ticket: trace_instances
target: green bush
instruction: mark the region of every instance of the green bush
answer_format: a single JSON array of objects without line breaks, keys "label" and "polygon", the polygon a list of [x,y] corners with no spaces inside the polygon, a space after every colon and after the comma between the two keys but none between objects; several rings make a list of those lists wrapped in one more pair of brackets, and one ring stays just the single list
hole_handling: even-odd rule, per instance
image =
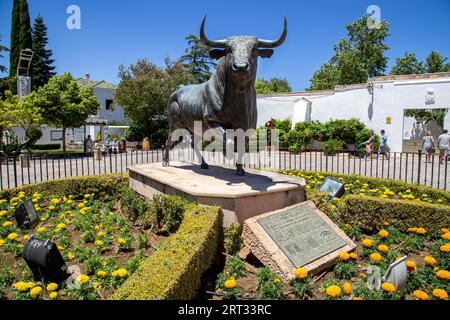
[{"label": "green bush", "polygon": [[393,199],[384,199],[367,196],[359,196],[351,195],[344,198],[344,205],[340,211],[341,217],[345,223],[355,224],[364,230],[375,232],[383,227],[383,222],[387,221],[392,225],[401,230],[405,231],[411,227],[422,227],[426,229],[430,232],[438,232],[442,228],[447,228],[450,224],[450,206],[433,204],[421,202],[406,201]]},{"label": "green bush", "polygon": [[174,233],[178,228],[183,220],[184,215],[187,204],[188,206],[188,201],[184,198],[178,195],[155,195],[150,203],[148,216],[152,221],[157,223],[163,230],[169,233]]},{"label": "green bush", "polygon": [[36,150],[59,150],[61,148],[61,144],[57,143],[53,143],[55,144],[38,144],[34,145],[33,149]]},{"label": "green bush", "polygon": [[176,233],[172,235],[161,244],[156,252],[142,263],[141,267],[111,296],[112,300],[152,300],[156,299],[181,300],[186,300],[194,298],[201,282],[201,276],[209,267],[217,252],[222,226],[222,212],[220,208],[190,204],[186,209],[184,220]]},{"label": "green bush", "polygon": [[148,210],[149,206],[146,199],[141,196],[136,192],[127,186],[122,190],[121,195],[121,204],[123,208],[124,208],[129,219],[134,222],[143,216],[146,211]]},{"label": "green bush", "polygon": [[224,243],[225,252],[231,255],[235,255],[237,253],[241,250],[243,246],[242,241],[240,237],[239,230],[239,225],[238,223],[234,223],[227,227],[226,229]]},{"label": "green bush", "polygon": [[12,189],[4,190],[0,192],[0,199],[8,199],[16,195],[21,191],[22,191],[28,194],[41,193],[44,197],[48,197],[52,196],[57,197],[61,197],[71,195],[79,195],[89,193],[94,193],[98,197],[115,197],[119,195],[124,186],[128,184],[128,178],[127,174],[107,174],[103,175],[97,175],[73,177],[58,179],[32,184],[22,186]]},{"label": "green bush", "polygon": [[342,150],[343,145],[343,141],[334,139],[329,139],[329,140],[322,142],[321,145],[322,149],[326,149],[329,153],[335,153]]}]

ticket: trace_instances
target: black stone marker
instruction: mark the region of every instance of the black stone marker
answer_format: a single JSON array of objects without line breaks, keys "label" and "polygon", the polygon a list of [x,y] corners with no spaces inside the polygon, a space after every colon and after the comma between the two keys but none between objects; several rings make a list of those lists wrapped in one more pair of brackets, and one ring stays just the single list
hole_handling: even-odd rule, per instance
[{"label": "black stone marker", "polygon": [[14,213],[14,215],[17,225],[17,227],[24,229],[28,229],[37,221],[39,217],[37,212],[31,200],[27,200],[27,201],[20,203],[16,209]]}]

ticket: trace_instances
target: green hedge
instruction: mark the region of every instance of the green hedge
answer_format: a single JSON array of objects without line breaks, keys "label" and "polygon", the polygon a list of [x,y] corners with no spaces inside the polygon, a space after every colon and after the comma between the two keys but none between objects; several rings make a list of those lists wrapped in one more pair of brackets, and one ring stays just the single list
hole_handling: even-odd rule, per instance
[{"label": "green hedge", "polygon": [[385,221],[402,230],[406,230],[411,227],[422,227],[435,234],[440,234],[440,229],[450,227],[450,206],[433,204],[422,202],[407,201],[392,199],[384,199],[376,197],[349,195],[344,198],[339,205],[340,217],[344,223],[356,224],[361,228],[368,231],[375,232],[382,228]]},{"label": "green hedge", "polygon": [[128,184],[128,174],[108,174],[104,175],[97,175],[73,177],[51,180],[39,183],[26,185],[17,188],[0,191],[0,199],[8,199],[17,195],[21,190],[28,194],[37,192],[42,194],[44,196],[67,196],[71,194],[76,196],[88,193],[94,193],[100,197],[119,195],[122,188]]},{"label": "green hedge", "polygon": [[164,241],[153,255],[143,262],[140,268],[112,295],[111,300],[157,300],[164,299],[173,300],[190,299],[194,298],[201,283],[201,275],[209,268],[217,251],[221,235],[222,213],[221,209],[217,207],[209,207],[192,204],[187,207],[184,219],[177,232]]},{"label": "green hedge", "polygon": [[367,177],[354,174],[341,174],[329,172],[324,172],[308,171],[298,170],[306,175],[311,174],[317,174],[319,173],[323,176],[328,177],[326,176],[332,177],[337,179],[342,178],[345,183],[355,183],[358,179],[361,183],[365,183],[369,184],[368,188],[379,188],[380,186],[387,187],[395,192],[403,191],[406,189],[410,189],[413,194],[421,194],[425,193],[429,195],[430,198],[435,199],[441,198],[446,200],[446,202],[450,202],[450,192],[416,184],[411,183],[407,183],[403,181],[398,180]]},{"label": "green hedge", "polygon": [[53,144],[37,144],[33,146],[33,150],[59,150],[61,148],[61,144],[60,143],[57,143]]}]

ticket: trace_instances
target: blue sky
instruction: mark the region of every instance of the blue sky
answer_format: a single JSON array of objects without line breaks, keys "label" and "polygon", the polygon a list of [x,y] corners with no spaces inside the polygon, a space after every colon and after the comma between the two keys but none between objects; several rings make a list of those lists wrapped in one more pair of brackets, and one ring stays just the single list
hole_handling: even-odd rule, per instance
[{"label": "blue sky", "polygon": [[[70,72],[77,77],[89,73],[93,79],[102,79],[118,83],[118,65],[134,63],[138,58],[147,58],[158,65],[163,65],[165,55],[175,59],[182,55],[186,45],[184,38],[189,33],[198,34],[202,16],[207,13],[207,35],[212,38],[220,38],[237,34],[256,35],[262,38],[276,38],[281,33],[283,16],[287,16],[289,31],[285,44],[276,50],[272,58],[259,61],[258,76],[267,78],[277,76],[286,77],[296,92],[309,86],[309,80],[320,65],[331,57],[333,45],[346,35],[345,25],[363,15],[369,5],[374,4],[380,6],[382,18],[390,23],[391,34],[386,43],[392,48],[387,52],[390,67],[405,51],[413,52],[422,60],[432,50],[438,50],[450,58],[450,0],[368,1],[363,0],[329,1],[322,0],[308,1],[294,0],[260,1],[228,0],[224,1],[188,0],[155,1],[143,0],[114,1],[110,0],[29,0],[31,19],[42,14],[49,29],[49,48],[53,50],[58,73]],[[12,0],[0,0],[0,33],[3,45],[9,45]],[[70,30],[66,28],[67,7],[74,4],[81,8],[81,30]],[[9,57],[2,59],[1,64],[9,65]]]}]

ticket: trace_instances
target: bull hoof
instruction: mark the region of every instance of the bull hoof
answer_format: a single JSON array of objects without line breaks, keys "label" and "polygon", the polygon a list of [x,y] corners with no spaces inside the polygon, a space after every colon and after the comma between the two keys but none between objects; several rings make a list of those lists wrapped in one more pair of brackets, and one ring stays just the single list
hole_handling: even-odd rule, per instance
[{"label": "bull hoof", "polygon": [[243,168],[237,168],[236,171],[236,175],[241,176],[245,176],[245,172]]},{"label": "bull hoof", "polygon": [[201,163],[201,169],[209,169],[209,165],[206,163]]}]

